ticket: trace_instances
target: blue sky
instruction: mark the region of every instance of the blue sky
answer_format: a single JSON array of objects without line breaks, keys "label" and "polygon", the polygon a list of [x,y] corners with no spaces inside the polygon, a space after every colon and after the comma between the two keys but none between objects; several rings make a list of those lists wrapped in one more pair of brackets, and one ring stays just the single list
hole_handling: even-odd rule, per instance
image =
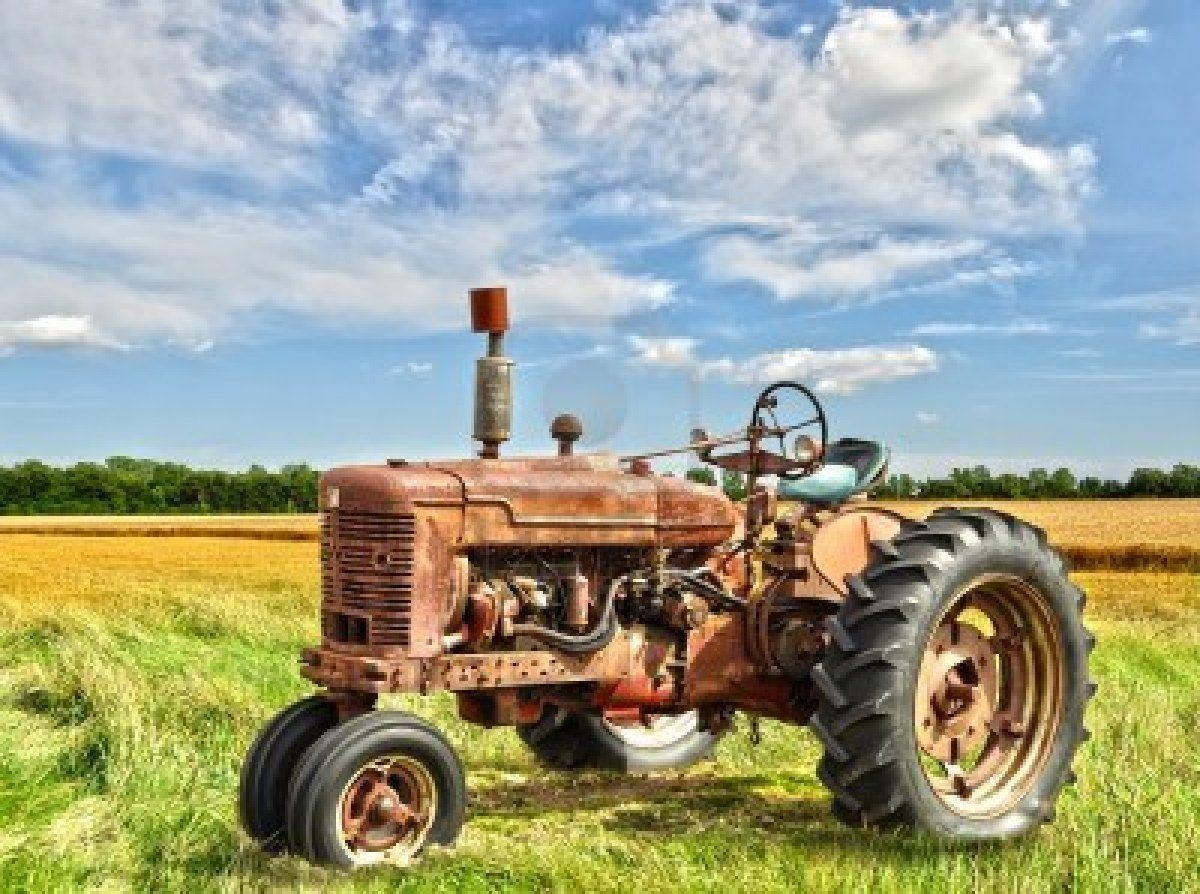
[{"label": "blue sky", "polygon": [[93,459],[120,453],[226,466],[458,455],[469,450],[470,373],[481,345],[465,328],[468,286],[508,284],[516,324],[509,350],[519,363],[515,451],[548,451],[547,416],[566,409],[582,413],[592,446],[633,450],[678,442],[697,421],[718,431],[741,424],[754,388],[774,377],[799,377],[820,389],[837,435],[878,436],[894,446],[898,468],[925,474],[976,461],[1007,468],[1064,464],[1103,475],[1200,458],[1200,107],[1200,24],[1185,1],[1061,0],[913,3],[546,3],[143,0],[61,2],[50,17],[37,3],[0,1],[0,461]]}]

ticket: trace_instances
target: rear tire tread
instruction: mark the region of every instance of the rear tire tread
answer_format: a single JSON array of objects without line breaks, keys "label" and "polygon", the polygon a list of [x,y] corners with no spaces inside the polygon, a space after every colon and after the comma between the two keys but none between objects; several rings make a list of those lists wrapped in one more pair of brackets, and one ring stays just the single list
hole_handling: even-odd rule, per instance
[{"label": "rear tire tread", "polygon": [[[993,834],[954,814],[932,817],[894,753],[897,700],[919,654],[919,618],[931,609],[952,570],[982,549],[998,556],[1014,556],[1065,578],[1063,562],[1048,548],[1045,532],[994,509],[937,509],[925,524],[906,527],[891,541],[891,550],[876,543],[872,562],[862,573],[846,577],[848,595],[839,613],[826,623],[832,640],[825,656],[811,670],[819,705],[809,724],[825,750],[817,775],[833,795],[833,814],[849,825],[883,827],[898,825],[922,826],[955,837],[986,838],[1023,831],[1041,822],[1068,775],[1040,783],[1039,797],[1025,798],[1012,809],[1021,816]],[[1071,737],[1066,763],[1089,734],[1080,726],[1061,733]],[[1081,589],[1064,581],[1069,605],[1081,608],[1085,601]],[[1094,646],[1094,636],[1083,630],[1084,656]],[[1089,699],[1096,690],[1089,682],[1079,694]]]}]

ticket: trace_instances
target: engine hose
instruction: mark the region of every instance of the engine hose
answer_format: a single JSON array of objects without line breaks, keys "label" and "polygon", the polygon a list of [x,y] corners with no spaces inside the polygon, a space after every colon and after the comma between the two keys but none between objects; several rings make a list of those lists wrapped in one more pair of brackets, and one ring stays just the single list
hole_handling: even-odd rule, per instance
[{"label": "engine hose", "polygon": [[594,627],[588,632],[575,635],[553,630],[538,624],[514,624],[512,628],[513,635],[520,635],[532,638],[564,652],[575,654],[594,652],[607,646],[614,638],[618,630],[616,614],[616,594],[626,579],[618,578],[610,587],[600,611],[600,615]]},{"label": "engine hose", "polygon": [[719,586],[703,580],[698,573],[679,570],[669,570],[669,574],[689,586],[695,594],[710,601],[723,602],[743,609],[746,605],[746,600]]}]

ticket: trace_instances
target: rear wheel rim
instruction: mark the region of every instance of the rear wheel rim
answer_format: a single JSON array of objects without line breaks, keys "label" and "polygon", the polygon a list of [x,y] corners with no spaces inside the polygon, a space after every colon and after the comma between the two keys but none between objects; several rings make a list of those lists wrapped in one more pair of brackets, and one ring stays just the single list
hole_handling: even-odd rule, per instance
[{"label": "rear wheel rim", "polygon": [[1032,584],[1014,575],[989,575],[974,580],[951,600],[932,630],[923,652],[915,693],[914,722],[922,769],[931,789],[944,806],[963,818],[994,818],[1012,809],[1033,787],[1053,749],[1061,723],[1065,694],[1061,636],[1046,599]]},{"label": "rear wheel rim", "polygon": [[696,710],[675,715],[653,715],[643,721],[626,724],[617,724],[604,717],[603,722],[606,729],[625,744],[631,747],[648,749],[669,747],[676,744],[699,730],[699,716]]},{"label": "rear wheel rim", "polygon": [[387,864],[408,865],[424,846],[435,819],[437,806],[437,788],[430,770],[425,764],[409,755],[390,754],[376,758],[358,770],[345,786],[339,804],[339,822],[340,840],[355,865]]}]

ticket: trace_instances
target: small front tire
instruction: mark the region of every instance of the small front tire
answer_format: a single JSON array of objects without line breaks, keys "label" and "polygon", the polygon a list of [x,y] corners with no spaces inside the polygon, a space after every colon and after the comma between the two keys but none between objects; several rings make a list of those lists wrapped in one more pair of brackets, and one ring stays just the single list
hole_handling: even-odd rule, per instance
[{"label": "small front tire", "polygon": [[268,854],[277,855],[285,849],[285,805],[291,776],[304,754],[326,732],[338,723],[338,714],[335,704],[322,696],[317,695],[298,701],[275,716],[261,731],[249,749],[242,765],[239,789],[239,815],[242,827]]},{"label": "small front tire", "polygon": [[464,769],[452,746],[438,730],[420,718],[403,712],[376,712],[356,718],[326,733],[310,751],[294,776],[287,803],[287,832],[291,851],[317,864],[348,870],[370,865],[409,865],[430,845],[449,845],[456,839],[465,818],[467,795]]}]

